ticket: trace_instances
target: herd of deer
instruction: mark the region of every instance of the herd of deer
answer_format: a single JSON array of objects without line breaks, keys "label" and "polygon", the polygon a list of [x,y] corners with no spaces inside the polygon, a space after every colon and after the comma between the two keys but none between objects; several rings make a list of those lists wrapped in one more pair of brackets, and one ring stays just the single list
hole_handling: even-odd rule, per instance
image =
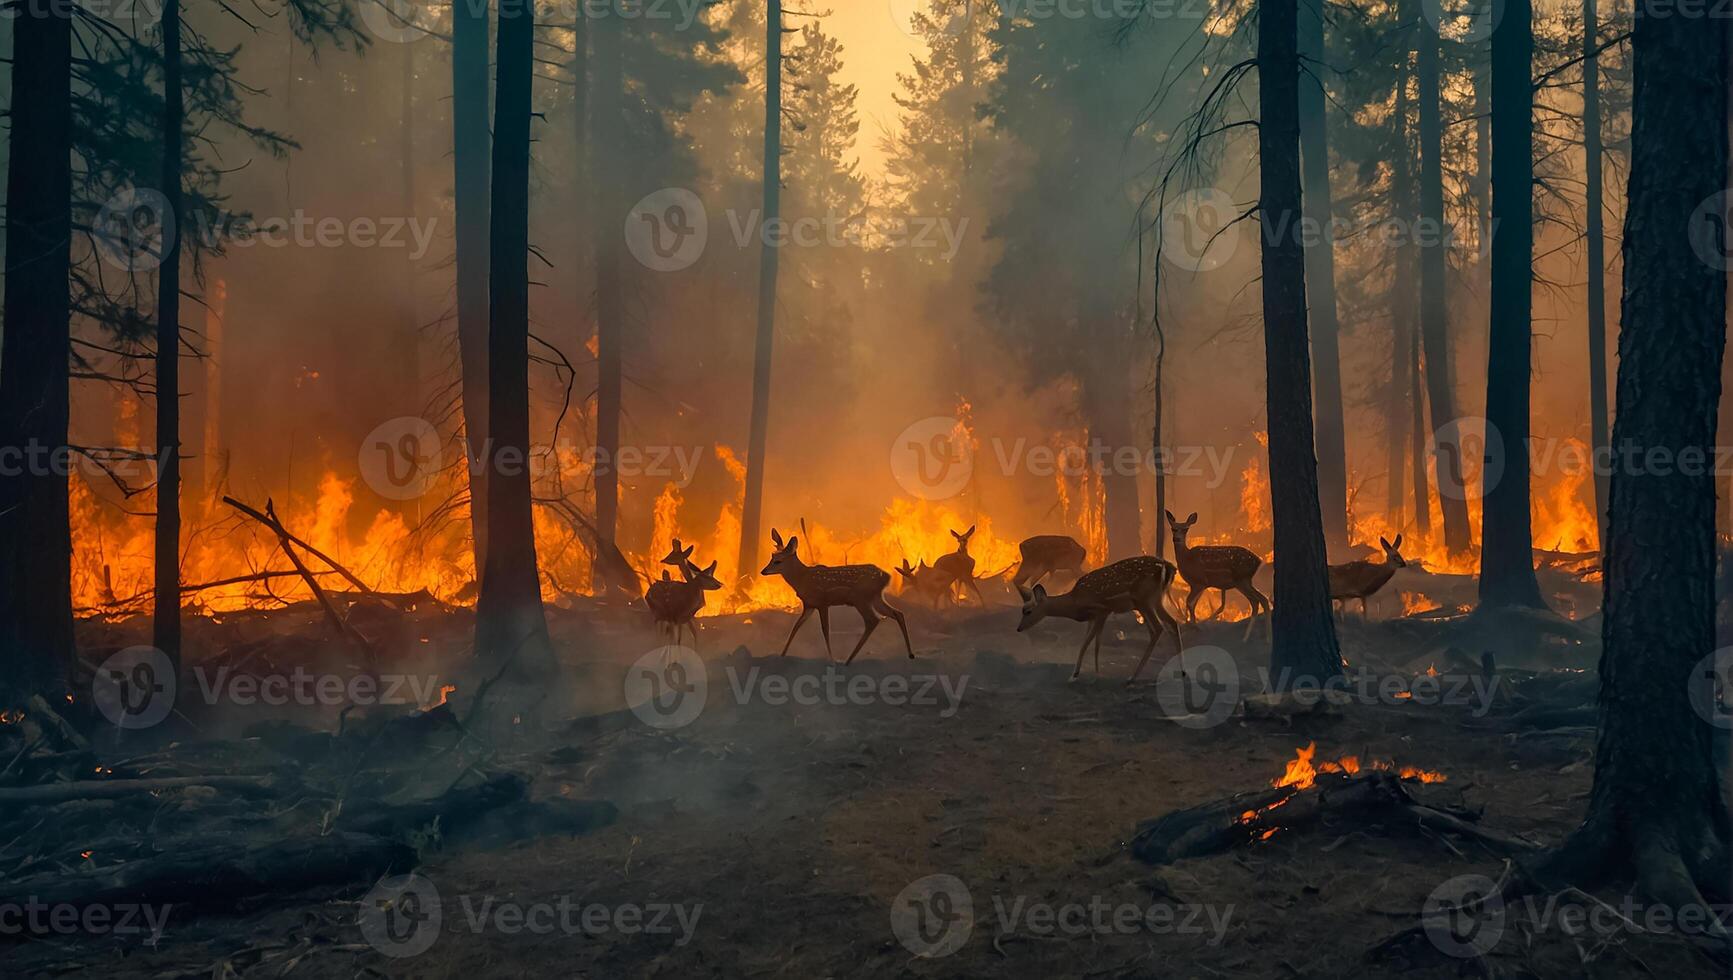
[{"label": "herd of deer", "polygon": [[[1151,556],[1131,557],[1086,572],[1086,548],[1067,535],[1038,535],[1019,544],[1021,560],[1010,580],[1022,599],[1020,633],[1049,616],[1088,624],[1071,678],[1076,680],[1092,644],[1098,673],[1100,638],[1110,615],[1136,611],[1149,633],[1148,643],[1127,683],[1136,681],[1166,627],[1173,631],[1183,673],[1183,648],[1177,620],[1164,607],[1175,578],[1183,578],[1189,589],[1186,605],[1187,621],[1195,624],[1197,603],[1207,590],[1238,591],[1250,603],[1253,617],[1272,608],[1269,599],[1252,583],[1264,560],[1248,549],[1231,545],[1189,546],[1186,537],[1199,518],[1195,511],[1183,522],[1167,511],[1175,552],[1174,562]],[[871,564],[833,566],[805,563],[798,554],[798,537],[783,538],[774,528],[770,533],[775,550],[760,574],[783,577],[803,605],[780,654],[785,655],[795,635],[814,612],[818,614],[827,652],[831,658],[829,610],[846,605],[859,613],[866,628],[844,663],[851,663],[884,617],[897,622],[910,660],[914,655],[904,614],[883,598],[892,576]],[[662,563],[679,568],[683,578],[676,580],[665,570],[644,596],[659,628],[671,629],[676,644],[683,628],[698,642],[692,620],[705,604],[705,592],[720,590],[715,561],[701,569],[691,558],[693,547],[676,540]],[[972,525],[964,532],[951,531],[958,548],[928,565],[911,566],[906,557],[897,570],[905,582],[904,592],[930,601],[935,609],[967,588],[986,607],[967,548],[976,528]],[[1407,564],[1400,552],[1402,535],[1393,542],[1379,538],[1385,554],[1382,561],[1359,560],[1328,567],[1331,599],[1342,604],[1358,598],[1364,616],[1367,600]],[[1060,571],[1077,575],[1068,593],[1049,595],[1039,580]]]}]

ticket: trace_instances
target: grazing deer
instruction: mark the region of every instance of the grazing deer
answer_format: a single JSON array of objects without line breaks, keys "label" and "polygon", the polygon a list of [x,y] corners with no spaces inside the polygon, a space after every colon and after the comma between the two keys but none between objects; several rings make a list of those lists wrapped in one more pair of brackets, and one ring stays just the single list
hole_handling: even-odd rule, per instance
[{"label": "grazing deer", "polygon": [[673,550],[663,563],[680,565],[683,580],[673,580],[665,570],[661,580],[653,583],[645,593],[645,603],[651,611],[659,628],[665,626],[673,627],[673,643],[678,644],[682,626],[691,633],[694,651],[698,644],[694,618],[705,605],[705,592],[719,590],[722,585],[714,575],[717,564],[715,560],[706,568],[700,568],[689,560],[693,548],[689,546],[682,550],[677,539]]},{"label": "grazing deer", "polygon": [[1134,683],[1158,643],[1163,626],[1173,629],[1183,674],[1183,644],[1178,623],[1163,605],[1177,571],[1174,565],[1160,558],[1141,556],[1118,561],[1082,575],[1068,593],[1051,597],[1039,583],[1032,590],[1017,586],[1023,602],[1019,633],[1027,630],[1049,615],[1089,623],[1070,681],[1077,680],[1084,657],[1093,642],[1095,669],[1098,674],[1100,637],[1110,614],[1137,611],[1149,632],[1149,642],[1127,682]]},{"label": "grazing deer", "polygon": [[1342,603],[1344,611],[1348,600],[1360,599],[1363,617],[1367,616],[1367,599],[1381,589],[1393,576],[1396,570],[1407,565],[1399,550],[1404,537],[1399,534],[1393,543],[1380,537],[1379,542],[1384,550],[1385,558],[1383,562],[1360,560],[1329,566],[1328,572],[1331,599]]},{"label": "grazing deer", "polygon": [[1197,521],[1198,515],[1195,511],[1182,523],[1169,510],[1165,514],[1171,527],[1178,572],[1188,585],[1187,612],[1188,622],[1196,623],[1195,607],[1207,589],[1220,589],[1224,606],[1227,589],[1232,588],[1244,595],[1250,604],[1252,616],[1271,608],[1269,600],[1253,585],[1253,577],[1262,565],[1262,559],[1248,549],[1237,546],[1205,546],[1193,548],[1186,545],[1187,532]]},{"label": "grazing deer", "polygon": [[785,655],[795,635],[814,611],[818,612],[828,656],[833,660],[829,632],[829,609],[835,606],[852,606],[862,615],[865,631],[844,664],[850,664],[879,624],[881,615],[896,620],[902,633],[909,659],[914,657],[904,615],[885,600],[882,593],[890,583],[890,574],[873,565],[807,565],[800,559],[797,549],[798,538],[792,535],[785,544],[778,531],[772,528],[771,537],[776,550],[760,574],[782,576],[802,601],[803,609],[793,626],[780,655]]},{"label": "grazing deer", "polygon": [[1084,546],[1068,535],[1039,535],[1023,540],[1019,546],[1021,561],[1011,582],[1019,588],[1031,586],[1050,573],[1064,571],[1082,574],[1087,554]]},{"label": "grazing deer", "polygon": [[942,556],[935,561],[932,567],[949,578],[947,589],[954,589],[956,585],[962,584],[972,589],[983,607],[988,606],[974,577],[975,559],[968,554],[968,542],[977,529],[972,525],[964,532],[960,533],[953,531],[949,532],[957,541],[957,550]]},{"label": "grazing deer", "polygon": [[924,561],[917,567],[911,566],[905,557],[896,571],[904,580],[904,591],[926,600],[933,609],[937,610],[941,602],[952,597],[951,589],[952,581],[945,573],[930,566]]}]

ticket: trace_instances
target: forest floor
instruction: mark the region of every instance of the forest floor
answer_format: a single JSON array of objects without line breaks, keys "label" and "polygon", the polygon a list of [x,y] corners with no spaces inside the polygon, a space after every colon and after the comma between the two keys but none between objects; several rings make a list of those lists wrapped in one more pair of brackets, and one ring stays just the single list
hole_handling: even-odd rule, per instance
[{"label": "forest floor", "polygon": [[[1368,694],[1323,715],[1210,723],[1173,706],[1157,673],[1173,649],[1165,638],[1137,686],[1125,686],[1145,631],[1129,616],[1110,627],[1099,670],[1067,683],[1082,625],[1050,621],[1019,635],[1015,607],[909,613],[917,659],[907,660],[892,622],[879,629],[852,667],[828,666],[816,623],[807,624],[788,658],[774,659],[792,618],[779,612],[701,620],[709,686],[698,713],[664,729],[640,721],[505,739],[490,764],[534,775],[536,796],[606,799],[620,807],[616,823],[582,837],[542,836],[499,847],[432,850],[415,873],[416,916],[362,929],[368,884],[172,916],[155,942],[119,936],[0,937],[4,975],[395,977],[467,978],[504,975],[607,977],[1077,976],[1302,977],[1493,974],[1546,977],[1725,976],[1727,967],[1663,925],[1618,894],[1544,896],[1480,914],[1474,934],[1425,930],[1371,954],[1385,939],[1417,925],[1423,904],[1462,875],[1504,876],[1506,859],[1471,840],[1365,819],[1286,831],[1219,855],[1151,868],[1126,847],[1140,823],[1177,809],[1267,787],[1312,743],[1318,758],[1386,759],[1446,775],[1427,790],[1484,812],[1481,825],[1542,844],[1556,843],[1581,819],[1591,781],[1592,733],[1570,725],[1527,725],[1516,689],[1535,672],[1593,672],[1599,644],[1591,639],[1524,641],[1499,650],[1494,681],[1477,674],[1483,639],[1450,620],[1400,617],[1388,601],[1370,619],[1339,618],[1348,663],[1399,680],[1409,695]],[[656,646],[655,634],[638,619],[553,612],[550,625],[571,677],[600,713],[625,705],[624,668]],[[1186,629],[1187,649],[1226,651],[1249,692],[1268,654],[1266,626],[1210,622]],[[458,649],[470,618],[462,611],[425,617],[417,624],[429,650]],[[844,611],[834,631],[840,659],[859,635],[858,621]]]}]

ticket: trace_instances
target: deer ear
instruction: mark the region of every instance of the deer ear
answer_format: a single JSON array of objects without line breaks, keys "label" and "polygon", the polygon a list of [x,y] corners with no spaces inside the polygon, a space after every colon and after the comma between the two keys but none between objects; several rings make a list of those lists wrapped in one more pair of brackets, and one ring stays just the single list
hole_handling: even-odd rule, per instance
[{"label": "deer ear", "polygon": [[1188,525],[1194,524],[1198,518],[1198,512],[1192,512],[1187,519],[1185,523]]},{"label": "deer ear", "polygon": [[1016,589],[1021,599],[1025,602],[1031,601],[1031,592],[1025,588],[1020,584],[1016,584]]},{"label": "deer ear", "polygon": [[718,561],[713,560],[708,567],[702,570],[707,574],[713,574],[718,566]]},{"label": "deer ear", "polygon": [[976,531],[976,524],[971,524],[967,531],[963,535],[964,538],[971,537]]},{"label": "deer ear", "polygon": [[1392,546],[1388,540],[1381,536],[1379,542],[1382,547],[1387,550],[1391,548]]},{"label": "deer ear", "polygon": [[[689,545],[680,551],[682,559],[683,560],[690,558],[694,550],[695,546],[693,545]],[[679,545],[677,541],[675,545]]]},{"label": "deer ear", "polygon": [[1037,602],[1045,601],[1047,597],[1047,592],[1041,584],[1036,584],[1032,591],[1032,597]]},{"label": "deer ear", "polygon": [[1170,524],[1177,524],[1178,522],[1171,510],[1165,510],[1164,513],[1167,519]]},{"label": "deer ear", "polygon": [[771,531],[771,539],[774,545],[780,550],[783,546],[783,540],[779,533],[776,529],[772,528]]},{"label": "deer ear", "polygon": [[798,536],[790,536],[787,540],[785,547],[785,550],[793,553],[796,549],[798,540]]},{"label": "deer ear", "polygon": [[666,570],[663,570],[661,574],[661,581],[670,581],[671,577],[670,573]]},{"label": "deer ear", "polygon": [[1403,541],[1403,535],[1399,533],[1392,545],[1392,549],[1400,549]]}]

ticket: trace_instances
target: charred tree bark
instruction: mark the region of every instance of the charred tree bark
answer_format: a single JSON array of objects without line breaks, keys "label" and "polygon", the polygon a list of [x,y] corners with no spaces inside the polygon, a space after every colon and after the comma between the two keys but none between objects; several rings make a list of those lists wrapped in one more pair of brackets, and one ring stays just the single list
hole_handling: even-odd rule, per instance
[{"label": "charred tree bark", "polygon": [[[778,268],[778,249],[767,237],[761,255],[751,415],[738,567],[740,575],[753,574],[756,564],[765,471]],[[781,152],[782,0],[767,0],[765,113],[762,186],[764,223],[777,221],[780,211]]]},{"label": "charred tree bark", "polygon": [[[1420,266],[1420,332],[1431,423],[1436,430],[1439,457],[1436,468],[1440,514],[1445,545],[1451,554],[1461,554],[1471,547],[1471,537],[1465,493],[1461,485],[1460,445],[1450,425],[1457,417],[1450,367],[1451,358],[1446,295],[1447,254],[1454,237],[1445,221],[1442,164],[1442,109],[1440,39],[1432,25],[1423,21],[1417,24],[1417,93],[1420,145],[1420,220],[1414,229]],[[1426,480],[1424,465],[1416,472],[1416,481]]]},{"label": "charred tree bark", "polygon": [[13,20],[9,157],[5,227],[4,332],[0,350],[0,445],[19,448],[28,455],[0,469],[0,665],[0,702],[21,705],[32,692],[53,698],[63,689],[73,652],[69,510],[69,286],[71,222],[71,5],[51,4]]},{"label": "charred tree bark", "polygon": [[1100,473],[1104,493],[1103,516],[1110,561],[1143,554],[1136,473],[1123,471],[1114,461],[1119,447],[1130,445],[1130,419],[1126,416],[1130,399],[1130,382],[1126,366],[1130,360],[1128,349],[1110,342],[1108,349],[1116,352],[1084,386],[1092,451],[1097,444],[1106,447],[1101,459]]},{"label": "charred tree bark", "polygon": [[486,465],[489,485],[487,558],[481,578],[476,617],[476,651],[483,658],[506,660],[522,651],[520,662],[538,669],[551,660],[537,566],[528,460],[530,429],[528,394],[528,225],[534,31],[534,0],[501,0],[498,17],[497,86],[491,184],[490,324],[488,353],[489,425]]},{"label": "charred tree bark", "polygon": [[[414,111],[415,107],[415,48],[412,42],[401,44],[401,77],[399,118],[400,212],[406,219],[417,215],[415,169],[417,158],[415,143]],[[401,267],[403,315],[402,338],[402,371],[403,399],[410,412],[419,411],[422,405],[421,389],[420,320],[417,299],[417,268],[413,253],[406,253]],[[419,506],[409,502],[408,507]]]},{"label": "charred tree bark", "polygon": [[1343,553],[1348,546],[1346,452],[1339,342],[1340,331],[1334,275],[1332,215],[1333,211],[1326,120],[1326,100],[1323,79],[1325,42],[1321,0],[1308,0],[1299,6],[1299,43],[1300,55],[1299,104],[1302,160],[1303,200],[1307,221],[1317,237],[1308,243],[1305,256],[1313,366],[1318,481],[1326,549]]},{"label": "charred tree bark", "polygon": [[[1605,291],[1605,249],[1602,154],[1598,61],[1597,0],[1583,0],[1584,35],[1583,46],[1583,122],[1585,153],[1585,238],[1586,242],[1588,374],[1591,438],[1596,460],[1608,447],[1608,426]],[[1600,540],[1605,541],[1610,474],[1597,467],[1594,476],[1594,508]]]},{"label": "charred tree bark", "polygon": [[1260,193],[1267,413],[1275,559],[1271,669],[1281,687],[1312,686],[1340,673],[1341,660],[1329,598],[1326,551],[1318,497],[1318,478],[1312,426],[1304,249],[1296,235],[1302,213],[1299,137],[1299,62],[1297,46],[1297,0],[1262,0],[1258,30]]},{"label": "charred tree bark", "polygon": [[[1704,655],[1716,646],[1714,579],[1715,553],[1713,467],[1677,465],[1665,469],[1617,467],[1612,475],[1609,532],[1606,543],[1600,713],[1593,786],[1586,820],[1535,874],[1541,882],[1632,877],[1651,900],[1676,905],[1702,902],[1701,890],[1723,897],[1727,890],[1728,820],[1707,713],[1716,711],[1715,678],[1701,676]],[[1729,56],[1725,37],[1690,18],[1645,15],[1638,10],[1632,46],[1634,77],[1632,154],[1623,249],[1624,277],[1613,446],[1635,446],[1683,464],[1691,458],[1713,460],[1721,367],[1726,343],[1726,272],[1700,258],[1692,239],[1728,248],[1723,216],[1693,215],[1702,202],[1723,189],[1728,159]]]},{"label": "charred tree bark", "polygon": [[[1531,0],[1508,0],[1492,38],[1492,145],[1493,215],[1491,323],[1488,345],[1486,418],[1489,431],[1502,438],[1502,477],[1484,481],[1481,568],[1479,595],[1481,607],[1518,606],[1545,608],[1534,572],[1530,498],[1530,460],[1529,453],[1532,341],[1531,312],[1533,137],[1532,14]],[[1440,483],[1447,479],[1443,472],[1456,461],[1448,446],[1440,444]],[[1443,416],[1443,408],[1435,403],[1434,420]]]},{"label": "charred tree bark", "polygon": [[596,268],[597,405],[595,438],[598,464],[594,473],[596,527],[611,543],[617,536],[618,479],[615,461],[619,450],[622,388],[622,321],[624,314],[621,243],[624,220],[624,114],[623,25],[619,16],[607,16],[592,25],[595,48],[595,80],[591,170],[594,185],[592,229]]},{"label": "charred tree bark", "polygon": [[1423,391],[1421,346],[1416,325],[1410,320],[1405,348],[1408,358],[1409,390],[1414,394],[1410,404],[1411,414],[1409,457],[1415,511],[1413,522],[1416,534],[1429,540],[1432,529],[1431,502],[1426,463],[1427,432],[1426,427],[1426,406]]},{"label": "charred tree bark", "polygon": [[[164,236],[162,261],[158,271],[156,350],[156,432],[157,458],[154,555],[153,645],[166,654],[178,672],[181,660],[179,545],[181,521],[179,367],[180,331],[180,235],[173,233]],[[177,230],[181,201],[183,108],[180,7],[179,0],[166,0],[162,13],[163,96],[161,184],[165,210],[164,222]]]},{"label": "charred tree bark", "polygon": [[491,135],[489,125],[489,28],[487,0],[452,0],[452,97],[456,292],[463,425],[469,446],[466,454],[476,574],[480,576],[485,566],[488,538],[488,487],[486,457],[488,385],[489,285],[488,251]]}]

